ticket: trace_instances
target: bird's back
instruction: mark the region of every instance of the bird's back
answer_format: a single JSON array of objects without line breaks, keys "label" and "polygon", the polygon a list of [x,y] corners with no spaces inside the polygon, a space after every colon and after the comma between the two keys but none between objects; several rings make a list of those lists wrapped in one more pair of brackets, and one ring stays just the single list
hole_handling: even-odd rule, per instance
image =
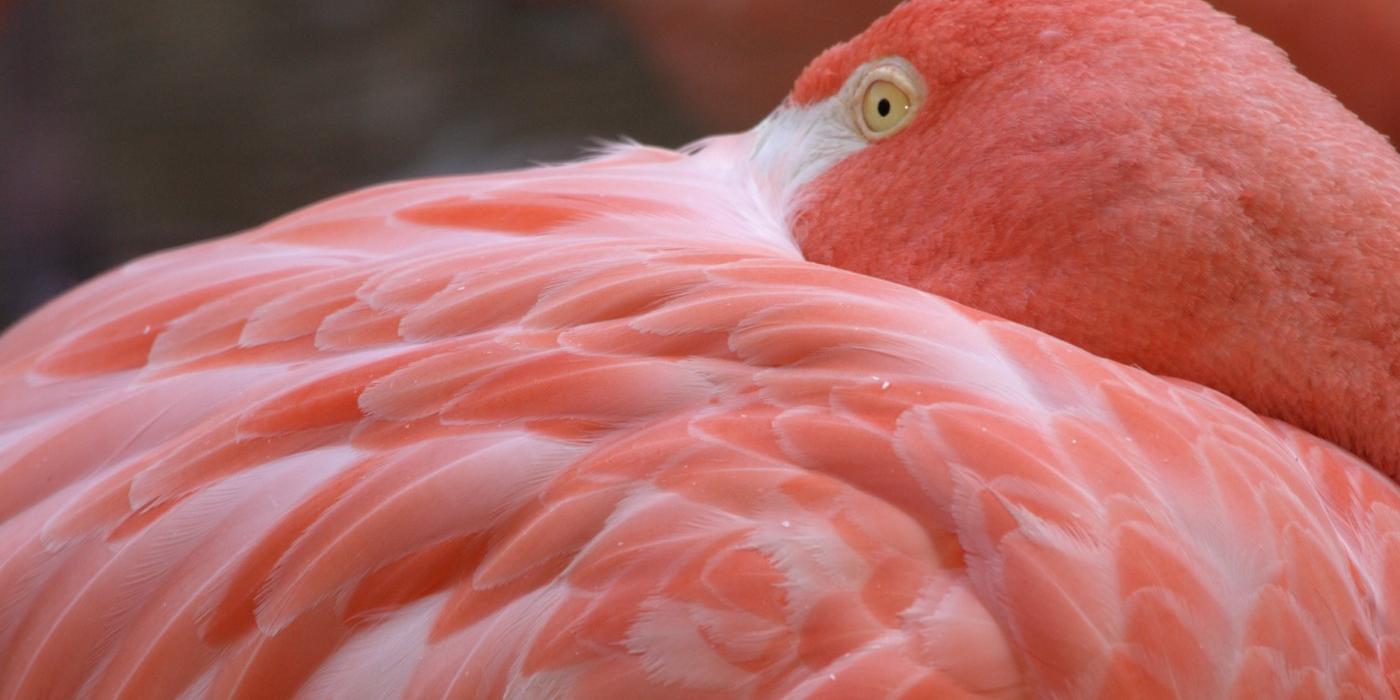
[{"label": "bird's back", "polygon": [[949,697],[954,696],[1194,697],[1385,696],[1400,676],[1400,492],[1344,451],[1276,422],[1259,419],[1221,394],[1105,361],[1037,332],[898,285],[801,261],[742,172],[740,136],[694,156],[634,148],[592,162],[515,174],[395,184],[328,201],[239,236],[138,261],[66,296],[0,337],[0,697],[390,697]]}]

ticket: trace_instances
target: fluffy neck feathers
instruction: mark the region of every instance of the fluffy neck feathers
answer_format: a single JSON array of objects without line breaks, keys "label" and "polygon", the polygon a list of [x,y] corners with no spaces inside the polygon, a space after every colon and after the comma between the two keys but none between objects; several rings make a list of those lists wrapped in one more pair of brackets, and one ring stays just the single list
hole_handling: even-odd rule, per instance
[{"label": "fluffy neck feathers", "polygon": [[[930,100],[919,122],[898,137],[855,154],[812,183],[803,209],[794,216],[794,232],[808,258],[909,284],[1046,331],[1107,357],[1212,386],[1265,415],[1278,417],[1350,448],[1393,477],[1400,476],[1400,155],[1324,91],[1297,75],[1277,49],[1197,2],[1156,0],[1135,5],[1135,11],[1060,18],[1042,8],[1063,3],[1028,3],[1022,16],[998,4],[998,36],[1021,36],[1033,55],[987,64],[991,52],[967,48],[977,70],[956,71],[957,56],[938,55]],[[830,62],[855,62],[861,53],[913,55],[940,45],[918,35],[863,38],[826,58]],[[978,5],[978,1],[907,4],[886,26],[947,33],[939,13]],[[1072,22],[1073,32],[1044,22]]]}]

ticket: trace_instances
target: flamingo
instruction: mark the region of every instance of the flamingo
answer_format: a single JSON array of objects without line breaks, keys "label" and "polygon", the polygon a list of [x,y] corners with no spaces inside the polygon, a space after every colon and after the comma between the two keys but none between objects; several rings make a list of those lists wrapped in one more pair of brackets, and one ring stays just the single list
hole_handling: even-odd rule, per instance
[{"label": "flamingo", "polygon": [[810,65],[781,107],[755,129],[671,151],[624,143],[581,162],[514,172],[388,184],[322,202],[245,233],[132,262],[53,302],[0,337],[0,697],[479,697],[484,698],[1389,697],[1400,685],[1400,154],[1291,66],[1278,49],[1197,0],[912,0]]}]

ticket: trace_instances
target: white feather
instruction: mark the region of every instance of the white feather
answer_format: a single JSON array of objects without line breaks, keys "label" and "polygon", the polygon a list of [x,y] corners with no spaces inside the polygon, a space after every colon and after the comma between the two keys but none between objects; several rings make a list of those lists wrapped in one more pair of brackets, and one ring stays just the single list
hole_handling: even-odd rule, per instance
[{"label": "white feather", "polygon": [[429,597],[397,611],[380,625],[368,629],[355,636],[322,665],[297,696],[302,699],[375,700],[400,696],[411,679],[413,672],[423,657],[432,625],[449,594],[444,593]]}]

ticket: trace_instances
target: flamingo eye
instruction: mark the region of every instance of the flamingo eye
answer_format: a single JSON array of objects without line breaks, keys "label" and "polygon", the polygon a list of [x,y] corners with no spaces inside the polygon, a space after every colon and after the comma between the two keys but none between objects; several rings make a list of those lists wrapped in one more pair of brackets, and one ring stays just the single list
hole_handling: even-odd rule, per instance
[{"label": "flamingo eye", "polygon": [[913,105],[911,97],[896,85],[887,81],[881,80],[873,83],[867,88],[863,99],[862,112],[863,126],[871,137],[882,137],[895,130],[902,125],[909,116]]},{"label": "flamingo eye", "polygon": [[911,64],[899,58],[888,58],[867,67],[856,83],[852,107],[856,124],[867,141],[875,141],[893,136],[907,126],[911,122],[921,103],[924,93],[924,83]]}]

